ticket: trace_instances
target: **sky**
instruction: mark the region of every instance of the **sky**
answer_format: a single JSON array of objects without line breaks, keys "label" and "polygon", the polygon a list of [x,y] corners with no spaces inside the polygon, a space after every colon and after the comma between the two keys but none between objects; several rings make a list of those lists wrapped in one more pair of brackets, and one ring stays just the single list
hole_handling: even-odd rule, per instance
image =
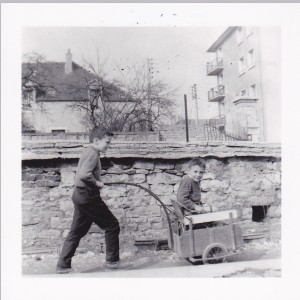
[{"label": "sky", "polygon": [[54,61],[61,62],[65,61],[65,54],[69,48],[73,56],[73,61],[81,65],[86,61],[91,62],[96,66],[97,56],[97,48],[101,62],[105,62],[103,67],[108,79],[118,78],[120,74],[116,67],[121,67],[126,72],[133,64],[146,62],[147,58],[153,58],[153,76],[165,82],[173,89],[178,89],[178,95],[176,99],[177,107],[177,113],[183,115],[183,104],[184,94],[187,94],[189,118],[196,118],[195,101],[192,101],[191,88],[193,84],[197,84],[198,104],[198,110],[199,118],[208,118],[218,116],[217,103],[208,103],[207,96],[207,91],[216,85],[216,78],[206,76],[206,63],[214,58],[214,54],[205,52],[227,27],[142,27],[138,28],[128,27],[24,27],[22,34],[22,53],[37,52],[44,55],[47,61]]}]

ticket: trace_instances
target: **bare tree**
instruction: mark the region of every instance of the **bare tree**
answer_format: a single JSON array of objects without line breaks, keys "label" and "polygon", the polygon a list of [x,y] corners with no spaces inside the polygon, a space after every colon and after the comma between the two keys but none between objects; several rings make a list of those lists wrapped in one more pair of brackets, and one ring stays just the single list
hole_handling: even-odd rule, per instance
[{"label": "bare tree", "polygon": [[46,113],[42,103],[35,100],[41,96],[45,96],[50,88],[55,90],[55,86],[49,85],[48,78],[51,77],[51,71],[45,63],[45,57],[41,54],[34,52],[29,53],[23,54],[22,75],[22,81],[21,85],[22,93],[22,99],[21,103],[22,107],[22,132],[29,132],[34,131],[34,127],[31,122],[26,115],[27,112],[32,112],[36,108],[40,109],[42,112]]},{"label": "bare tree", "polygon": [[72,104],[72,108],[86,111],[87,115],[85,122],[93,126],[101,124],[115,131],[140,131],[153,130],[166,118],[172,117],[175,105],[173,100],[176,91],[168,88],[163,82],[153,79],[149,80],[148,71],[146,65],[135,65],[126,69],[116,66],[120,74],[120,80],[115,80],[111,82],[105,79],[106,74],[102,71],[105,63],[99,63],[99,56],[97,56],[97,67],[90,63],[84,62],[95,76],[92,80],[87,80],[89,90],[88,97],[83,101]]}]

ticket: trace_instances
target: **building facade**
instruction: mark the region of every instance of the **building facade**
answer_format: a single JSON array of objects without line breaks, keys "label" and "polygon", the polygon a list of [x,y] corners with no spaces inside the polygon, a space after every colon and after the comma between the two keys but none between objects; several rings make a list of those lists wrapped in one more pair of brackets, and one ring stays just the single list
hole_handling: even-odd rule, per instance
[{"label": "building facade", "polygon": [[211,88],[208,92],[208,101],[217,103],[219,110],[219,118],[224,120],[224,129],[228,132],[247,135],[248,140],[257,141],[280,142],[280,133],[281,129],[280,112],[281,93],[280,80],[280,29],[275,27],[229,27],[225,31],[211,46],[207,51],[215,54],[215,59],[207,63],[207,76],[216,76],[216,86]]},{"label": "building facade", "polygon": [[91,108],[101,110],[103,105],[103,101],[108,102],[113,108],[122,107],[129,101],[123,101],[125,93],[113,84],[105,81],[95,73],[89,71],[73,61],[71,52],[69,49],[65,57],[65,62],[52,62],[36,61],[33,63],[22,63],[22,122],[23,132],[49,133],[56,134],[67,132],[88,132],[91,126]]}]

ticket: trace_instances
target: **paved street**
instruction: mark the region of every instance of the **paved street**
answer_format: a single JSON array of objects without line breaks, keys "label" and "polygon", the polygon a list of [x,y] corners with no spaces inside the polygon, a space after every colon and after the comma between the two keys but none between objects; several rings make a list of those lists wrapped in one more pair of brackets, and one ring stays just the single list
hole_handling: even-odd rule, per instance
[{"label": "paved street", "polygon": [[120,255],[124,261],[128,261],[133,263],[132,269],[128,270],[108,270],[104,268],[104,262],[105,258],[104,254],[97,254],[90,252],[76,255],[73,260],[74,273],[61,275],[55,273],[55,266],[58,258],[57,254],[43,255],[32,255],[24,256],[23,261],[23,275],[27,277],[65,277],[76,278],[80,277],[91,278],[138,278],[156,278],[161,277],[165,278],[178,277],[200,277],[205,278],[228,277],[281,277],[281,247],[279,242],[267,241],[263,240],[248,242],[241,250],[241,254],[228,258],[227,262],[221,264],[209,265],[193,265],[186,261],[178,258],[175,253],[169,250],[165,251],[156,251],[150,250],[129,252],[124,252]]}]

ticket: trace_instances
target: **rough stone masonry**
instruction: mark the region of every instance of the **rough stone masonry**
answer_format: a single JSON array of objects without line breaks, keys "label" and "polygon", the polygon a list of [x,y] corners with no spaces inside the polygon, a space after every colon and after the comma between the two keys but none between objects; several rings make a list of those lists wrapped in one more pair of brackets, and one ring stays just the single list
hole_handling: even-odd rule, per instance
[{"label": "rough stone masonry", "polygon": [[[186,173],[188,161],[193,157],[203,157],[206,161],[206,171],[201,186],[203,201],[212,205],[218,210],[237,208],[242,211],[242,219],[252,221],[252,205],[270,205],[268,212],[268,218],[281,218],[281,168],[280,145],[276,144],[257,144],[241,142],[187,144],[173,143],[146,143],[136,142],[124,143],[113,143],[112,147],[102,159],[104,182],[130,182],[139,184],[149,189],[159,196],[165,204],[170,205],[171,199],[175,199],[180,179]],[[24,141],[23,145],[22,178],[22,231],[23,249],[31,249],[43,247],[51,247],[62,244],[71,226],[73,207],[71,196],[74,186],[74,178],[79,157],[85,142],[65,142],[53,141],[49,143],[33,141]],[[136,187],[123,185],[106,186],[100,191],[103,199],[120,221],[121,231],[120,239],[121,243],[132,243],[134,239],[167,238],[167,224],[164,212],[157,201],[146,192]],[[95,224],[85,238],[86,250],[91,249],[95,252],[103,251],[104,240],[103,233]]]}]

